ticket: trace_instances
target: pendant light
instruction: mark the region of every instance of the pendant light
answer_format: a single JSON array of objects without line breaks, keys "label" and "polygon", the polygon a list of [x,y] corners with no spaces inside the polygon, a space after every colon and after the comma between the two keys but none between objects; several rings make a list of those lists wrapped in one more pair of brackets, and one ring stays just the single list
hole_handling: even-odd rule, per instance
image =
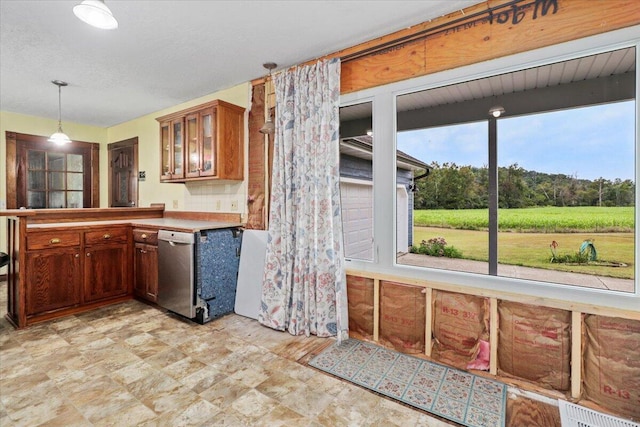
[{"label": "pendant light", "polygon": [[267,82],[271,82],[271,71],[277,67],[277,63],[269,62],[264,64],[263,63],[263,67],[269,70],[268,78],[265,81],[265,108],[268,115],[266,120],[263,126],[259,130],[260,133],[267,134],[275,134],[275,125],[272,119],[268,101],[269,99],[269,94],[267,90]]},{"label": "pendant light", "polygon": [[94,27],[101,29],[114,29],[118,28],[118,23],[109,8],[105,4],[103,0],[85,0],[73,7],[73,13],[82,21]]},{"label": "pendant light", "polygon": [[53,133],[48,140],[48,141],[59,145],[68,144],[72,142],[68,136],[63,132],[61,124],[61,87],[69,85],[66,82],[58,80],[53,80],[52,83],[58,86],[59,97],[59,113],[58,128],[57,132]]}]

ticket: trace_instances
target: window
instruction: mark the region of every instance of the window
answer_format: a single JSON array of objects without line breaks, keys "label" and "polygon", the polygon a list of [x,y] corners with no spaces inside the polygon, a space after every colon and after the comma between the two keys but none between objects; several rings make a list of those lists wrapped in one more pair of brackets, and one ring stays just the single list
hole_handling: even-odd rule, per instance
[{"label": "window", "polygon": [[[373,261],[365,263],[357,259],[348,260],[348,268],[421,281],[442,283],[484,295],[511,293],[528,297],[547,298],[616,309],[637,310],[640,293],[640,287],[635,284],[638,270],[636,244],[639,213],[634,206],[639,192],[635,185],[640,156],[636,147],[640,137],[639,114],[636,57],[640,41],[632,28],[599,35],[342,95],[341,102],[345,106],[372,101],[372,119],[375,135],[373,176],[375,256]],[[423,226],[422,210],[434,210],[433,197],[424,199],[421,187],[436,185],[433,161],[443,170],[444,163],[456,163],[457,171],[439,171],[463,175],[474,172],[471,197],[465,197],[466,204],[474,207],[442,209],[441,214],[451,213],[461,221],[470,221],[463,213],[481,213],[473,222],[484,221],[473,246],[471,240],[445,241],[467,256],[477,252],[478,260],[430,257],[431,264],[411,265],[398,242],[398,190],[401,183],[397,166],[400,153],[427,166],[429,173],[426,177],[420,168],[411,171],[413,178],[405,188],[412,192],[415,205],[427,208],[415,210],[409,229]],[[521,275],[522,271],[544,274],[585,266],[572,266],[571,258],[581,250],[589,258],[593,247],[598,259],[613,264],[594,266],[600,273],[581,275],[593,283],[604,277],[607,285],[593,288],[587,281],[577,284],[547,277]],[[555,222],[563,240],[551,239],[552,230],[520,230],[528,247],[513,245],[505,228],[513,226],[508,215],[528,210],[539,212],[536,227]],[[586,218],[579,212],[599,208],[609,223],[599,218],[590,242],[578,233],[565,233],[562,221]],[[576,130],[594,126],[607,131],[606,154],[592,151],[593,143],[600,138],[595,132],[575,141]],[[526,266],[532,247],[545,265]],[[589,169],[578,159],[585,153],[600,160]],[[489,117],[489,109],[497,105],[504,106],[505,114],[497,118]],[[553,217],[548,209],[562,210],[572,208],[571,216]],[[478,150],[471,153],[472,163],[459,157],[463,152],[461,147]],[[464,270],[470,261],[482,263],[481,270],[474,272]],[[420,141],[430,147],[428,154],[415,151],[414,144]],[[524,197],[510,198],[509,190],[527,190]],[[518,199],[535,205],[518,208],[511,207]],[[419,246],[423,238],[409,235],[411,246]],[[616,174],[610,175],[609,162],[617,164]],[[610,66],[610,71],[598,76],[592,73]],[[610,240],[616,233],[624,234],[624,239]],[[594,224],[594,210],[585,215]],[[469,231],[440,227],[446,232]],[[536,157],[529,150],[539,149],[542,154]],[[606,213],[609,208],[615,209],[621,215]],[[435,266],[436,262],[449,262],[449,266]],[[447,156],[438,150],[452,148]],[[576,115],[577,119],[568,120],[565,114]],[[611,224],[614,217],[625,221]],[[488,199],[480,209],[476,203]],[[622,272],[628,277],[611,277]],[[551,256],[563,258],[551,263]],[[467,164],[477,167],[462,170]],[[556,159],[564,159],[559,168]],[[560,193],[562,183],[566,192]]]},{"label": "window", "polygon": [[[402,264],[634,293],[635,265],[635,92],[635,48],[626,48],[537,67],[402,95],[397,98],[397,149],[430,165],[431,171],[425,179],[415,182],[414,238],[411,253],[398,255],[397,262]],[[501,107],[503,114],[498,117],[488,114],[493,107]]]},{"label": "window", "polygon": [[7,157],[7,207],[12,208],[23,207],[32,209],[51,208],[73,208],[96,207],[100,204],[97,190],[93,191],[93,184],[98,182],[98,168],[91,165],[98,165],[99,144],[80,142],[76,142],[63,146],[49,143],[45,137],[7,132],[7,153],[16,153]]},{"label": "window", "polygon": [[53,151],[31,150],[26,150],[27,162],[26,187],[27,185],[26,207],[31,209],[44,208],[83,208],[83,187],[84,167],[81,154],[67,154]]},{"label": "window", "polygon": [[340,150],[340,184],[343,230],[343,238],[346,258],[370,261],[374,259],[373,215],[373,145],[372,122],[372,106],[371,101],[340,108],[341,131]]}]

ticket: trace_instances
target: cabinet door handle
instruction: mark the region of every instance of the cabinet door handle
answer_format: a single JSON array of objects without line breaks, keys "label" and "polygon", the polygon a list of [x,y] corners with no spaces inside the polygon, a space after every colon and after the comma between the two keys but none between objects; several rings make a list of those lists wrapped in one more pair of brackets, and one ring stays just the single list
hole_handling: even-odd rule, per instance
[{"label": "cabinet door handle", "polygon": [[86,253],[86,256],[89,257],[91,256],[91,253],[87,252],[89,253]]},{"label": "cabinet door handle", "polygon": [[61,239],[59,238],[54,238],[50,239],[49,243],[52,244],[56,244],[61,243]]},{"label": "cabinet door handle", "polygon": [[103,237],[106,241],[107,240],[111,238],[111,235],[109,234],[104,234]]},{"label": "cabinet door handle", "polygon": [[146,254],[148,252],[146,250],[140,249],[140,253],[142,254]]},{"label": "cabinet door handle", "polygon": [[143,233],[141,236],[142,239],[147,239],[148,237],[146,233]]},{"label": "cabinet door handle", "polygon": [[75,254],[75,258],[79,258],[79,254]]}]

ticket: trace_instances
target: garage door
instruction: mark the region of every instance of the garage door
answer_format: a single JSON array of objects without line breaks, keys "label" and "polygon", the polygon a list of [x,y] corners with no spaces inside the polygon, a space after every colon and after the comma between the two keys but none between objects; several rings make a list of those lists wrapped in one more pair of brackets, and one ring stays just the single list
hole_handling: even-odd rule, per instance
[{"label": "garage door", "polygon": [[345,257],[354,259],[373,260],[373,194],[371,182],[365,181],[341,181],[341,197],[344,243],[345,245]]}]

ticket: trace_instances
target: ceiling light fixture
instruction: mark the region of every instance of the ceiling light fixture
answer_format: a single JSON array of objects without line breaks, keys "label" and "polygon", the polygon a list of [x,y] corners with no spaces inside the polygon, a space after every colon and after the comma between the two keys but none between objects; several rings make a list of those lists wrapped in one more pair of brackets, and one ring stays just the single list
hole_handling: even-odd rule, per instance
[{"label": "ceiling light fixture", "polygon": [[489,110],[489,114],[495,118],[497,118],[501,116],[501,115],[505,113],[505,109],[502,106],[498,105],[497,106],[491,107]]},{"label": "ceiling light fixture", "polygon": [[103,0],[85,0],[73,7],[73,13],[82,21],[94,27],[101,29],[114,29],[118,28],[118,23],[109,8],[105,4]]},{"label": "ceiling light fixture", "polygon": [[58,110],[59,114],[58,121],[58,127],[57,132],[53,133],[47,141],[60,145],[64,144],[68,144],[72,142],[68,136],[63,132],[61,124],[61,87],[69,85],[66,82],[58,80],[53,80],[52,83],[58,86],[59,97],[59,106]]},{"label": "ceiling light fixture", "polygon": [[263,67],[269,70],[268,76],[265,80],[265,107],[267,115],[267,118],[264,124],[259,130],[260,133],[267,134],[271,134],[275,133],[275,125],[272,119],[268,101],[269,99],[269,91],[267,91],[267,82],[271,82],[271,71],[277,67],[276,63],[269,62],[264,64],[263,63]]}]

